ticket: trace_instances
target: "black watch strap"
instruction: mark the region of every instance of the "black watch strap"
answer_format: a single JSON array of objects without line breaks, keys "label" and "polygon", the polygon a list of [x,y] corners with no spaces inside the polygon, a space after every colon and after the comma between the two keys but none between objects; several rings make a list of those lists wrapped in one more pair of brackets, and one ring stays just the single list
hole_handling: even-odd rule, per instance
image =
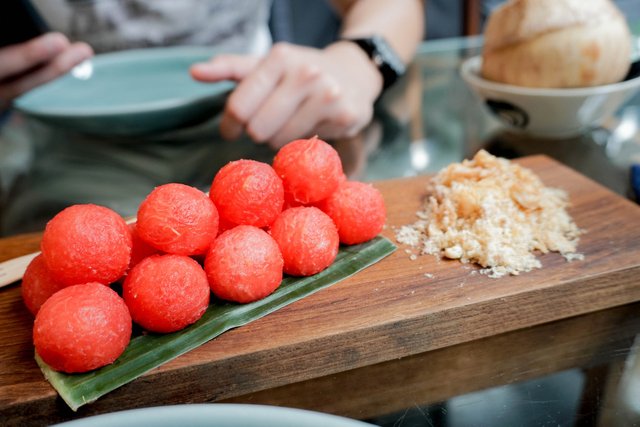
[{"label": "black watch strap", "polygon": [[381,73],[383,80],[383,91],[389,87],[399,79],[405,73],[406,69],[405,65],[397,54],[385,40],[380,35],[367,38],[344,39],[354,43],[360,47],[371,59]]}]

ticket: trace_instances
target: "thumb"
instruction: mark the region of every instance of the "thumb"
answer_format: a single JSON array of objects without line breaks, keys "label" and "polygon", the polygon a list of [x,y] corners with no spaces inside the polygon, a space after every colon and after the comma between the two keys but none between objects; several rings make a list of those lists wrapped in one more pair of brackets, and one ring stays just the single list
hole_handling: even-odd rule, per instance
[{"label": "thumb", "polygon": [[260,60],[259,57],[243,55],[221,55],[213,58],[209,61],[195,64],[190,67],[190,74],[196,80],[204,82],[214,82],[224,80],[228,80],[239,81],[245,78],[257,65]]}]

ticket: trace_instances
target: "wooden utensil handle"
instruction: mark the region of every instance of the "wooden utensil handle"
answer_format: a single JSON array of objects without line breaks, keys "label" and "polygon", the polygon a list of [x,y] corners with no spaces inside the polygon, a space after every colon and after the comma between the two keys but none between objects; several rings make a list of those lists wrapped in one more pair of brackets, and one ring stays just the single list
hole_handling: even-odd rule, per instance
[{"label": "wooden utensil handle", "polygon": [[28,265],[41,252],[35,252],[15,258],[0,263],[0,288],[4,287],[21,280]]}]

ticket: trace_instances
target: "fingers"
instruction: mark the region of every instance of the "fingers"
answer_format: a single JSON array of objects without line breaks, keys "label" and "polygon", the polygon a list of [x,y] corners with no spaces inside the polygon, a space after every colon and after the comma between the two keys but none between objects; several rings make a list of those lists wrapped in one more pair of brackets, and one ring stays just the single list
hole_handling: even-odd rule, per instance
[{"label": "fingers", "polygon": [[320,78],[315,84],[310,96],[306,97],[303,101],[296,109],[278,128],[269,138],[269,144],[274,148],[278,148],[290,141],[299,138],[309,136],[314,132],[318,124],[326,118],[330,113],[333,107],[339,102],[340,94],[340,90],[332,80],[324,78]]},{"label": "fingers", "polygon": [[315,87],[324,83],[319,81],[319,68],[309,64],[304,64],[294,72],[286,74],[281,81],[252,116],[246,126],[246,131],[254,141],[261,142],[269,141],[295,114],[303,102],[315,91]]},{"label": "fingers", "polygon": [[373,107],[368,104],[354,104],[336,84],[330,84],[315,92],[315,96],[307,98],[304,102],[269,141],[269,145],[276,149],[296,138],[309,137],[316,134],[325,139],[330,139],[355,136],[371,119],[373,114]]},{"label": "fingers", "polygon": [[207,62],[194,64],[190,69],[191,76],[196,80],[206,82],[214,82],[224,80],[230,80],[239,81],[245,78],[256,66],[261,59],[257,57],[237,55],[220,55]]},{"label": "fingers", "polygon": [[[247,77],[256,67],[260,61],[258,57],[235,55],[220,55],[205,63],[194,64],[190,69],[191,76],[196,80],[206,82],[213,82],[227,80],[241,81]],[[220,126],[220,131],[223,138],[228,139],[235,139],[239,137],[244,130],[244,125],[242,121],[238,119],[235,111],[230,111],[237,107],[230,107],[232,102],[237,102],[237,96],[231,96],[227,103],[226,111],[222,118]]]},{"label": "fingers", "polygon": [[229,140],[234,140],[240,137],[244,131],[244,125],[230,114],[226,110],[221,119],[220,126],[220,133],[223,138]]},{"label": "fingers", "polygon": [[37,66],[51,60],[61,53],[69,46],[69,42],[65,36],[59,33],[48,33],[26,42],[6,47],[0,50],[0,80],[8,78],[12,76],[20,74]]},{"label": "fingers", "polygon": [[357,71],[350,70],[341,50],[324,51],[278,43],[263,60],[250,64],[230,61],[213,64],[209,70],[201,69],[194,73],[199,78],[217,78],[222,76],[239,78],[240,82],[227,101],[220,125],[221,135],[227,139],[235,139],[245,132],[256,142],[267,142],[275,149],[294,139],[317,134],[325,138],[349,137],[361,130],[372,118],[375,87]]},{"label": "fingers", "polygon": [[66,73],[79,63],[92,56],[93,52],[91,48],[85,43],[75,43],[68,46],[60,53],[39,68],[30,68],[28,72],[22,76],[11,79],[0,84],[0,98],[6,102],[11,100],[31,89],[54,79]]},{"label": "fingers", "polygon": [[221,124],[221,135],[227,139],[237,139],[252,117],[275,89],[284,75],[292,49],[288,44],[277,44],[272,49],[269,55],[262,60],[238,85],[228,99]]}]

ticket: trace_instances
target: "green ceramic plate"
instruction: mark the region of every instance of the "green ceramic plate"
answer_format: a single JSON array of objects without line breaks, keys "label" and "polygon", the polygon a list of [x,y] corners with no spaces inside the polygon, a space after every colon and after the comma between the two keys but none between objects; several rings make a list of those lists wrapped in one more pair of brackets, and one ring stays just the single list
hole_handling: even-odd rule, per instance
[{"label": "green ceramic plate", "polygon": [[81,132],[102,135],[138,135],[174,129],[204,120],[220,111],[229,92],[234,86],[233,82],[204,83],[193,81],[188,71],[191,64],[209,59],[216,53],[212,49],[201,47],[173,47],[123,51],[98,55],[80,65],[63,77],[30,91],[15,101],[15,108],[29,116],[34,117],[49,124]]}]

